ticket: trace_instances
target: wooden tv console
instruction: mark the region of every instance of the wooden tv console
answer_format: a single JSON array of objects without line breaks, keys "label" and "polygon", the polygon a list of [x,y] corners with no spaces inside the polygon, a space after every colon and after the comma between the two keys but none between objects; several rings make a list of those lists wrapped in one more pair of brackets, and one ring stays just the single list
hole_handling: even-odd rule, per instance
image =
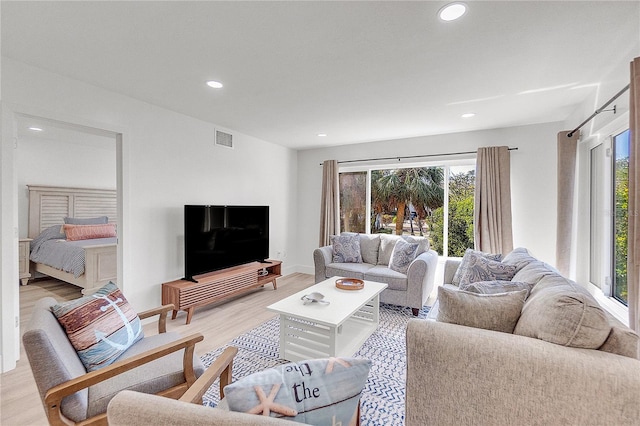
[{"label": "wooden tv console", "polygon": [[[190,324],[195,308],[223,301],[269,283],[273,283],[273,289],[277,289],[276,279],[281,276],[281,261],[275,260],[268,260],[271,263],[253,262],[193,277],[196,282],[185,280],[176,280],[162,284],[162,304],[174,304],[175,308],[172,314],[172,319],[176,318],[179,309],[187,312],[186,324]],[[266,271],[266,275],[259,274],[264,270]]]}]

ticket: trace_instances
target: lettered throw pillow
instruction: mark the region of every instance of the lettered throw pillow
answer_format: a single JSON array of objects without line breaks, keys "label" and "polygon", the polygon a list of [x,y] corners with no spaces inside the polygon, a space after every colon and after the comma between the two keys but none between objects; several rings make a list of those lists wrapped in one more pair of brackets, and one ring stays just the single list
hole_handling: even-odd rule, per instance
[{"label": "lettered throw pillow", "polygon": [[315,359],[277,366],[242,378],[224,388],[224,394],[230,410],[235,411],[281,418],[311,425],[348,425],[356,413],[362,389],[366,383],[371,364],[370,360],[353,358],[329,358],[327,359]]},{"label": "lettered throw pillow", "polygon": [[139,318],[117,286],[113,283],[109,282],[95,293],[81,298],[52,306],[51,310],[65,330],[71,343],[76,350],[80,359],[88,371],[93,371],[113,363],[118,357],[132,345],[143,337],[143,332]]},{"label": "lettered throw pillow", "polygon": [[360,249],[360,240],[358,234],[344,234],[337,236],[332,236],[331,241],[333,248],[333,263],[362,263],[362,259]]},{"label": "lettered throw pillow", "polygon": [[398,239],[394,247],[389,265],[389,268],[400,273],[406,274],[410,264],[415,258],[419,247],[419,243],[409,243],[402,239]]},{"label": "lettered throw pillow", "polygon": [[479,251],[471,249],[467,249],[464,255],[458,268],[455,273],[451,284],[458,286],[460,285],[460,280],[468,268],[470,264],[477,256],[481,256],[491,260],[498,261],[502,259],[502,254],[496,254],[486,253]]}]

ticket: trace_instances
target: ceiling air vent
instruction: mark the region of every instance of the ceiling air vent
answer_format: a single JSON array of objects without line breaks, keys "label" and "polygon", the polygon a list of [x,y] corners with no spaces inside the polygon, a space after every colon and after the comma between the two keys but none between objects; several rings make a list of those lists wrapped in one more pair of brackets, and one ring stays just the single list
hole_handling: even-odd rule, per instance
[{"label": "ceiling air vent", "polygon": [[215,145],[220,146],[228,148],[233,148],[233,135],[216,129],[215,134]]}]

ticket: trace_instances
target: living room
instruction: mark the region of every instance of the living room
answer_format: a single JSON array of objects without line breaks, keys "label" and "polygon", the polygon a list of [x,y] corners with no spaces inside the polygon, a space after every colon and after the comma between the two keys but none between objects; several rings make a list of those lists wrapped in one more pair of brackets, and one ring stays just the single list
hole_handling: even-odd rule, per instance
[{"label": "living room", "polygon": [[[38,117],[103,131],[115,136],[117,166],[117,188],[121,197],[118,281],[130,301],[141,311],[160,304],[161,283],[184,276],[182,207],[186,204],[235,204],[270,205],[270,256],[283,260],[283,275],[298,273],[313,274],[312,251],[318,247],[322,162],[333,158],[340,161],[475,151],[480,146],[505,145],[518,149],[511,152],[511,176],[514,246],[525,246],[547,263],[555,264],[556,194],[556,133],[573,129],[629,82],[629,62],[640,53],[637,2],[606,2],[609,14],[583,11],[581,2],[575,5],[577,17],[584,13],[585,27],[598,28],[598,39],[610,34],[609,20],[618,21],[616,48],[572,52],[570,43],[566,49],[572,60],[592,69],[588,80],[577,81],[573,75],[562,75],[553,86],[537,80],[491,93],[457,82],[468,90],[468,96],[451,98],[448,103],[502,96],[504,103],[493,112],[494,116],[516,109],[527,110],[543,93],[556,93],[555,113],[542,113],[533,121],[522,120],[498,125],[482,125],[480,114],[456,127],[420,133],[419,127],[395,135],[390,133],[338,136],[339,129],[348,128],[351,111],[334,104],[315,107],[317,97],[300,95],[308,104],[290,106],[291,114],[297,109],[334,109],[333,117],[341,126],[326,130],[331,123],[316,122],[312,136],[293,133],[290,140],[305,139],[305,148],[294,148],[276,135],[287,126],[274,122],[270,132],[260,136],[249,125],[246,132],[210,114],[207,119],[181,112],[180,106],[167,103],[176,94],[160,85],[144,99],[135,95],[134,81],[117,89],[95,79],[81,54],[99,46],[108,51],[108,42],[90,41],[78,47],[73,73],[56,61],[53,46],[48,56],[33,55],[32,46],[43,42],[49,20],[45,12],[32,23],[24,16],[41,6],[3,5],[2,110],[2,371],[15,367],[19,344],[17,285],[17,237],[26,236],[20,224],[19,200],[26,190],[17,186],[12,130],[19,117]],[[478,68],[477,73],[499,80],[504,75],[539,63],[538,74],[564,74],[538,50],[535,57],[503,58],[490,68]],[[616,102],[617,112],[602,113],[582,129],[584,138],[606,136],[602,130],[628,119],[628,95],[624,95]],[[479,103],[459,103],[456,107],[440,104],[425,112],[424,121],[446,121],[436,111],[450,109],[456,116]],[[68,41],[82,39],[101,18],[87,9],[87,27],[67,32]],[[5,37],[5,21],[14,18],[36,35]],[[213,136],[219,128],[234,134],[233,150],[214,146]],[[392,128],[399,118],[366,108],[361,102],[358,106]],[[155,68],[171,68],[171,61],[149,55],[145,75]],[[253,87],[242,94],[245,105],[262,95],[262,87]],[[587,270],[588,256],[579,251],[575,269],[577,276]],[[233,86],[227,83],[221,92],[206,93],[225,110],[224,92]],[[57,164],[50,181],[31,184],[54,184],[63,165]],[[247,121],[260,119],[261,112],[247,108]],[[443,86],[444,73],[435,66],[433,79]],[[125,51],[121,59],[122,74],[126,74],[128,55]],[[426,2],[429,11],[436,11],[445,3]],[[394,98],[393,110],[403,110],[402,98]],[[533,89],[549,90],[518,96],[514,93]],[[582,215],[577,224],[579,230],[589,229]],[[47,11],[55,16],[68,14],[66,9]],[[301,30],[307,25],[303,19],[291,28]],[[373,94],[379,90],[369,80],[366,85]],[[445,162],[451,157],[441,156],[428,161]],[[79,180],[79,187],[88,184],[90,176]],[[549,87],[576,82],[574,86],[562,88]],[[432,87],[421,91],[426,99],[429,91],[438,92]],[[473,154],[455,158],[473,161]],[[82,79],[71,75],[86,70]],[[188,76],[203,81],[206,75]],[[559,8],[557,16],[568,13],[556,4]],[[460,66],[473,70],[473,63]],[[606,24],[595,20],[598,13]],[[417,78],[413,73],[400,76]]]}]

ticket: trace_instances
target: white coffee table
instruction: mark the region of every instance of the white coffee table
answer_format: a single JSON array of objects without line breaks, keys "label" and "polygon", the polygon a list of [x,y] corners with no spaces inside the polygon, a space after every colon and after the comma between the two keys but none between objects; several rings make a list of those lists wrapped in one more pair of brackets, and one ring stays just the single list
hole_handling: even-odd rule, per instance
[{"label": "white coffee table", "polygon": [[[344,290],[336,288],[335,281],[342,277],[332,277],[268,306],[267,309],[280,314],[280,358],[291,361],[299,361],[307,359],[334,357],[351,357],[376,329],[379,322],[379,295],[386,288],[387,284],[370,281],[366,281],[363,290]],[[318,291],[329,304],[311,303],[305,305],[300,297]]]}]

